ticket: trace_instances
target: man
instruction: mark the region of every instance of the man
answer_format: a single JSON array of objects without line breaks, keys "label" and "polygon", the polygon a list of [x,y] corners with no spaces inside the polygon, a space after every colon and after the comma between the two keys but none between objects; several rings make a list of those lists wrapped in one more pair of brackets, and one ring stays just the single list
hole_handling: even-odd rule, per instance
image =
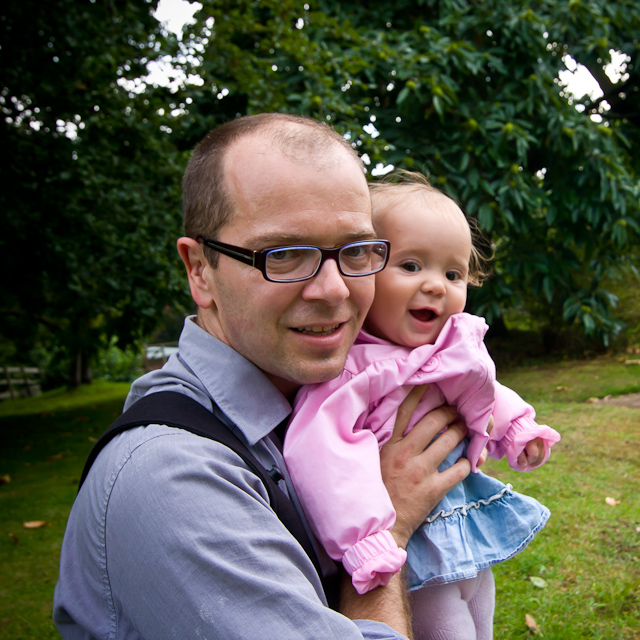
[{"label": "man", "polygon": [[[187,395],[218,415],[247,445],[266,470],[275,465],[285,476],[279,484],[297,504],[280,452],[280,426],[286,425],[292,399],[300,385],[329,380],[339,374],[374,296],[374,277],[367,274],[380,267],[381,243],[375,243],[367,186],[360,161],[345,141],[331,129],[312,120],[277,114],[265,114],[237,119],[211,132],[195,151],[183,179],[185,236],[177,241],[198,315],[186,320],[178,351],[161,370],[148,374],[134,383],[125,408],[147,394],[170,390]],[[307,553],[273,512],[263,483],[234,452],[219,443],[162,424],[132,429],[114,438],[97,457],[72,509],[62,549],[60,577],[54,600],[54,618],[63,638],[135,639],[190,638],[331,639],[410,637],[411,630],[402,577],[397,575],[388,586],[361,596],[343,579],[339,613],[327,607],[320,577]],[[444,407],[427,416],[403,439],[402,434],[420,394],[417,390],[399,413],[395,436],[382,452],[383,473],[398,516],[392,533],[402,546],[440,497],[468,473],[466,460],[439,475],[436,467],[462,437],[464,428],[456,423],[424,452],[432,437],[455,419],[452,411]],[[319,550],[327,574],[337,569]],[[368,254],[370,263],[356,261]]]}]

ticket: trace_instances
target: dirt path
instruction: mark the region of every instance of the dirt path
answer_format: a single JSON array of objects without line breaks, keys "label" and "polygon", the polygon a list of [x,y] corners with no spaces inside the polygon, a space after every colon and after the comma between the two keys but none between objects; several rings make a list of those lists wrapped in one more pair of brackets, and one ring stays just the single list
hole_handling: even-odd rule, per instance
[{"label": "dirt path", "polygon": [[601,399],[597,398],[590,399],[589,402],[592,402],[596,404],[606,404],[624,406],[628,406],[636,408],[640,408],[640,393],[635,393],[633,394],[627,394],[622,396],[616,397],[607,396]]}]

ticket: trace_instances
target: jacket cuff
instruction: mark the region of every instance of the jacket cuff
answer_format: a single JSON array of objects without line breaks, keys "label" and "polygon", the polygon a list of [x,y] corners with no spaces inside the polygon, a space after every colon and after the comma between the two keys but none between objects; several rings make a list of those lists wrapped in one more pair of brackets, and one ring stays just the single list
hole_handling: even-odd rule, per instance
[{"label": "jacket cuff", "polygon": [[[557,431],[546,425],[539,425],[533,422],[529,429],[516,432],[506,451],[506,456],[511,468],[517,471],[530,471],[541,466],[546,463],[550,455],[550,448],[561,439]],[[518,462],[518,457],[524,450],[527,443],[539,437],[542,441],[544,450],[544,456],[542,462],[535,467],[528,465],[520,465]]]},{"label": "jacket cuff", "polygon": [[406,560],[406,551],[398,546],[390,532],[386,530],[374,533],[359,541],[345,553],[342,562],[345,569],[352,577],[353,584],[358,594],[363,594],[379,586],[384,586],[389,583],[391,577],[400,571]]}]

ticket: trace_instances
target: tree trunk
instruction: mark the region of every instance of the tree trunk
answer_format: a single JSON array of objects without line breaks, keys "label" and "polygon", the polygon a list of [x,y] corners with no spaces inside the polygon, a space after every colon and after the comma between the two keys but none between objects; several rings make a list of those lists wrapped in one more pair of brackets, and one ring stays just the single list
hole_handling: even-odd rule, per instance
[{"label": "tree trunk", "polygon": [[87,354],[84,352],[82,353],[81,374],[81,380],[82,384],[88,385],[92,383],[92,372]]},{"label": "tree trunk", "polygon": [[79,351],[69,364],[68,377],[68,389],[78,388],[81,384],[92,384],[92,373],[89,364],[89,360],[84,351]]},{"label": "tree trunk", "polygon": [[69,364],[68,375],[68,382],[67,384],[69,389],[76,388],[81,385],[81,361],[82,363],[81,353],[78,353],[74,358],[70,360]]}]

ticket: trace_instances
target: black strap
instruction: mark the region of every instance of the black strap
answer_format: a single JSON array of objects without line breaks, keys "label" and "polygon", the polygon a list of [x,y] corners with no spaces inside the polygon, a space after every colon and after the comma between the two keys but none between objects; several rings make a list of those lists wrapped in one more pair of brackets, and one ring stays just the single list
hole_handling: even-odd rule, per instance
[{"label": "black strap", "polygon": [[[300,517],[293,504],[276,482],[282,475],[276,466],[268,471],[260,464],[242,441],[213,413],[191,398],[181,393],[165,391],[150,394],[142,398],[126,411],[105,431],[92,448],[84,468],[79,485],[79,490],[84,482],[93,463],[104,446],[118,434],[131,428],[156,424],[179,428],[221,443],[229,448],[242,458],[252,472],[261,479],[267,491],[271,507],[289,531],[299,542],[313,563],[321,577],[322,573],[315,551]],[[337,608],[338,598],[338,582],[332,578],[327,581],[323,580],[327,600],[332,608]]]}]

